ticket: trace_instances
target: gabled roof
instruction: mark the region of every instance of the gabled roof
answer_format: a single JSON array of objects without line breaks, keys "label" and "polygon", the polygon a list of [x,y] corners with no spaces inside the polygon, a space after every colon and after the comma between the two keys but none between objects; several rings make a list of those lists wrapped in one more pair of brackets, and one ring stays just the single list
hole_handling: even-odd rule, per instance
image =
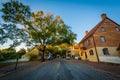
[{"label": "gabled roof", "polygon": [[107,19],[114,23],[115,24],[119,26],[120,26],[120,25],[115,22],[112,20],[106,17],[106,18],[101,21],[90,31],[89,32],[86,36],[85,34],[85,36],[80,42],[80,43],[84,41],[93,35],[103,22]]}]

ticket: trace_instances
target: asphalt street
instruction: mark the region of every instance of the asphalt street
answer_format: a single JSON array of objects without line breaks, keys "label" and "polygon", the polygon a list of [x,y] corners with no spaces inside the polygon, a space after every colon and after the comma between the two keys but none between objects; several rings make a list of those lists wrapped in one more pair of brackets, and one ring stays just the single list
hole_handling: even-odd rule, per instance
[{"label": "asphalt street", "polygon": [[55,59],[57,60],[53,60],[45,62],[39,64],[35,64],[19,69],[15,71],[13,71],[5,76],[1,77],[0,80],[120,80],[120,79],[118,79],[106,73],[92,68],[87,66],[84,64],[74,62],[70,60]]}]

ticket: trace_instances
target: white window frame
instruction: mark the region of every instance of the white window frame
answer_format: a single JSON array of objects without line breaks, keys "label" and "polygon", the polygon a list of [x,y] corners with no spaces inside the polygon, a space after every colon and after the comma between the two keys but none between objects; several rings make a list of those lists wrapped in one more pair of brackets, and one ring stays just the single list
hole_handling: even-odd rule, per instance
[{"label": "white window frame", "polygon": [[101,42],[105,42],[105,37],[104,36],[100,36],[100,40]]}]

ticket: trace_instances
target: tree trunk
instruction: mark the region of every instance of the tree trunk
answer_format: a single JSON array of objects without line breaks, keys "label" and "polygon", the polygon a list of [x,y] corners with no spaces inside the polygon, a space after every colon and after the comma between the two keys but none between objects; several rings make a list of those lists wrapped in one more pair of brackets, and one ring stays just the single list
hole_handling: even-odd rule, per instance
[{"label": "tree trunk", "polygon": [[43,48],[42,59],[41,61],[44,62],[45,61],[44,57],[46,46],[44,44]]},{"label": "tree trunk", "polygon": [[19,57],[17,57],[15,67],[14,69],[16,70],[17,69],[18,61]]}]

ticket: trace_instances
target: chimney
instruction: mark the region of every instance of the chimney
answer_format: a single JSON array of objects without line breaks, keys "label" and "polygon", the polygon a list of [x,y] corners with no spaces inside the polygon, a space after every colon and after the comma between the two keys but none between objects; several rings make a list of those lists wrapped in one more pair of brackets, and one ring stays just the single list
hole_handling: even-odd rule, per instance
[{"label": "chimney", "polygon": [[101,16],[102,20],[106,18],[107,17],[106,14],[101,14]]},{"label": "chimney", "polygon": [[90,32],[86,31],[85,31],[86,35]]}]

